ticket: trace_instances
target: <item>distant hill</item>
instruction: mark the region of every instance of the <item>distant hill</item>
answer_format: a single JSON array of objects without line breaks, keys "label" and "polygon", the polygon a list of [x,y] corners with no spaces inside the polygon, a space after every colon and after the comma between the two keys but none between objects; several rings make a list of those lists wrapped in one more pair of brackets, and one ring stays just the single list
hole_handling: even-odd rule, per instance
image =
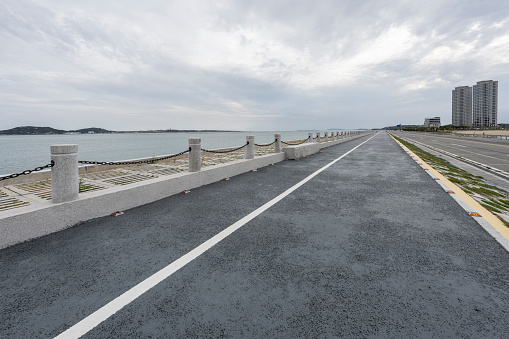
[{"label": "distant hill", "polygon": [[71,130],[69,131],[56,129],[49,127],[21,126],[23,127],[18,127],[7,130],[0,131],[0,135],[50,135],[55,134],[78,133],[84,134],[91,133],[111,133],[113,132],[100,128],[88,128],[76,130]]},{"label": "distant hill", "polygon": [[21,126],[23,127],[18,127],[7,130],[0,131],[0,134],[7,135],[26,135],[47,134],[63,134],[67,131],[55,129],[50,127],[45,127],[25,126]]},{"label": "distant hill", "polygon": [[129,131],[112,131],[100,128],[93,127],[75,130],[61,130],[48,127],[22,126],[24,127],[18,127],[7,130],[0,130],[0,135],[43,135],[66,134],[85,134],[108,133],[180,133],[185,132],[189,133],[204,132],[237,132],[239,131],[217,130],[176,130],[172,129],[162,130]]},{"label": "distant hill", "polygon": [[84,134],[91,133],[113,133],[113,131],[110,131],[105,129],[92,127],[93,128],[86,128],[73,131],[69,131],[72,132],[76,132]]}]

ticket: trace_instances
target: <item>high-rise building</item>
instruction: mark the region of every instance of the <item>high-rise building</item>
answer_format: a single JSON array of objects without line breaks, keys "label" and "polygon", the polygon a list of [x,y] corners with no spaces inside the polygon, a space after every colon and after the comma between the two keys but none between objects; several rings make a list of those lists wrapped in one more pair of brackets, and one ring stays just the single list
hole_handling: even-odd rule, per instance
[{"label": "high-rise building", "polygon": [[492,127],[497,125],[498,105],[498,81],[486,80],[488,81],[480,81],[475,85],[473,87],[473,125],[477,127]]},{"label": "high-rise building", "polygon": [[460,86],[452,90],[452,126],[472,126],[472,87],[466,86]]}]

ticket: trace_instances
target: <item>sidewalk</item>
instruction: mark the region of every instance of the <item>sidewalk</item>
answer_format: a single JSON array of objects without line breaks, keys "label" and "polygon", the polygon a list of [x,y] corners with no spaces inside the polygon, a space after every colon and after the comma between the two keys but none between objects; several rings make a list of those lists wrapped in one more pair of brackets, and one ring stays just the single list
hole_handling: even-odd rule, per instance
[{"label": "sidewalk", "polygon": [[[236,231],[88,332],[83,338],[168,337],[377,337],[399,338],[418,337],[476,337],[505,338],[509,332],[506,309],[509,302],[509,254],[385,133],[379,134],[320,172]],[[368,139],[364,137],[323,150],[320,154],[297,161],[286,161],[196,189],[127,211],[123,216],[100,218],[63,231],[0,251],[0,317],[0,336],[12,338],[56,336],[149,277]]]}]

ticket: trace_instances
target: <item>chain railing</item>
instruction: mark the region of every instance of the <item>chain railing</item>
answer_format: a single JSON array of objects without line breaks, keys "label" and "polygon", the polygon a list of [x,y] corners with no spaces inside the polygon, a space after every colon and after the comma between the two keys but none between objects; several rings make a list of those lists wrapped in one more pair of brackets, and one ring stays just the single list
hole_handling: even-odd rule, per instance
[{"label": "chain railing", "polygon": [[274,145],[276,142],[276,140],[271,143],[267,144],[256,144],[255,142],[255,146],[262,147],[268,147]]},{"label": "chain railing", "polygon": [[237,148],[225,150],[209,150],[201,148],[201,151],[211,153],[223,154],[228,153],[234,152],[239,150],[249,145],[249,142],[245,142],[247,143]]},{"label": "chain railing", "polygon": [[26,175],[30,174],[34,172],[41,171],[44,169],[53,167],[54,166],[54,162],[52,161],[51,163],[43,166],[37,167],[34,169],[30,170],[26,170],[22,172],[11,174],[6,176],[0,177],[0,181],[15,178],[22,175]]},{"label": "chain railing", "polygon": [[289,145],[298,145],[306,143],[308,140],[309,139],[305,139],[303,140],[298,142],[292,143],[281,141],[282,144]]},{"label": "chain railing", "polygon": [[160,161],[166,160],[180,156],[190,152],[190,149],[189,149],[179,153],[168,156],[162,157],[143,160],[129,161],[110,162],[88,161],[79,161],[77,162],[81,164],[102,165],[133,165],[137,164],[154,163]]},{"label": "chain railing", "polygon": [[[149,164],[174,158],[191,152],[191,147],[189,149],[176,154],[171,155],[167,156],[142,160],[128,161],[78,161],[79,164],[92,165],[126,165]],[[37,167],[31,170],[26,170],[21,172],[8,175],[0,177],[0,181],[1,181],[18,177],[22,175],[26,175],[49,168],[54,166],[53,160],[52,163],[44,166]],[[230,153],[237,151],[249,145],[249,141],[243,145],[239,147],[223,150],[210,150],[201,148],[201,151],[209,153],[223,154]],[[307,138],[306,139],[290,142],[281,141],[281,144],[292,146],[303,144],[309,141]],[[272,142],[267,144],[258,144],[254,143],[255,146],[262,147],[267,147],[277,144],[277,139]]]}]

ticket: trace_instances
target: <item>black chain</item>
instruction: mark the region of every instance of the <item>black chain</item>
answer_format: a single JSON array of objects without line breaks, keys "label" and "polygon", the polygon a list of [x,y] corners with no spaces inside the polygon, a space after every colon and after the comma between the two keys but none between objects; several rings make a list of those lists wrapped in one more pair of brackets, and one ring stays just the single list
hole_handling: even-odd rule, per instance
[{"label": "black chain", "polygon": [[305,139],[303,141],[296,143],[290,143],[282,141],[280,142],[287,145],[299,145],[307,142],[309,140]]},{"label": "black chain", "polygon": [[272,145],[276,143],[276,139],[274,142],[267,144],[256,144],[255,142],[255,146],[262,147],[267,147]]},{"label": "black chain", "polygon": [[221,154],[233,152],[241,149],[249,145],[249,142],[246,143],[246,144],[237,148],[223,151],[219,151],[211,150],[202,149],[200,150],[206,152],[211,153],[217,153]]},{"label": "black chain", "polygon": [[175,154],[168,156],[155,159],[142,160],[126,162],[108,162],[86,161],[78,161],[78,163],[83,164],[104,165],[132,165],[139,164],[152,163],[160,161],[169,159],[183,155],[191,151],[190,150],[189,148],[188,150]]},{"label": "black chain", "polygon": [[44,166],[38,167],[32,170],[26,170],[22,172],[9,175],[8,176],[0,177],[0,181],[6,180],[8,179],[15,178],[22,175],[27,175],[33,172],[35,172],[40,171],[44,169],[53,167],[54,166],[54,162],[52,159],[51,163]]}]

